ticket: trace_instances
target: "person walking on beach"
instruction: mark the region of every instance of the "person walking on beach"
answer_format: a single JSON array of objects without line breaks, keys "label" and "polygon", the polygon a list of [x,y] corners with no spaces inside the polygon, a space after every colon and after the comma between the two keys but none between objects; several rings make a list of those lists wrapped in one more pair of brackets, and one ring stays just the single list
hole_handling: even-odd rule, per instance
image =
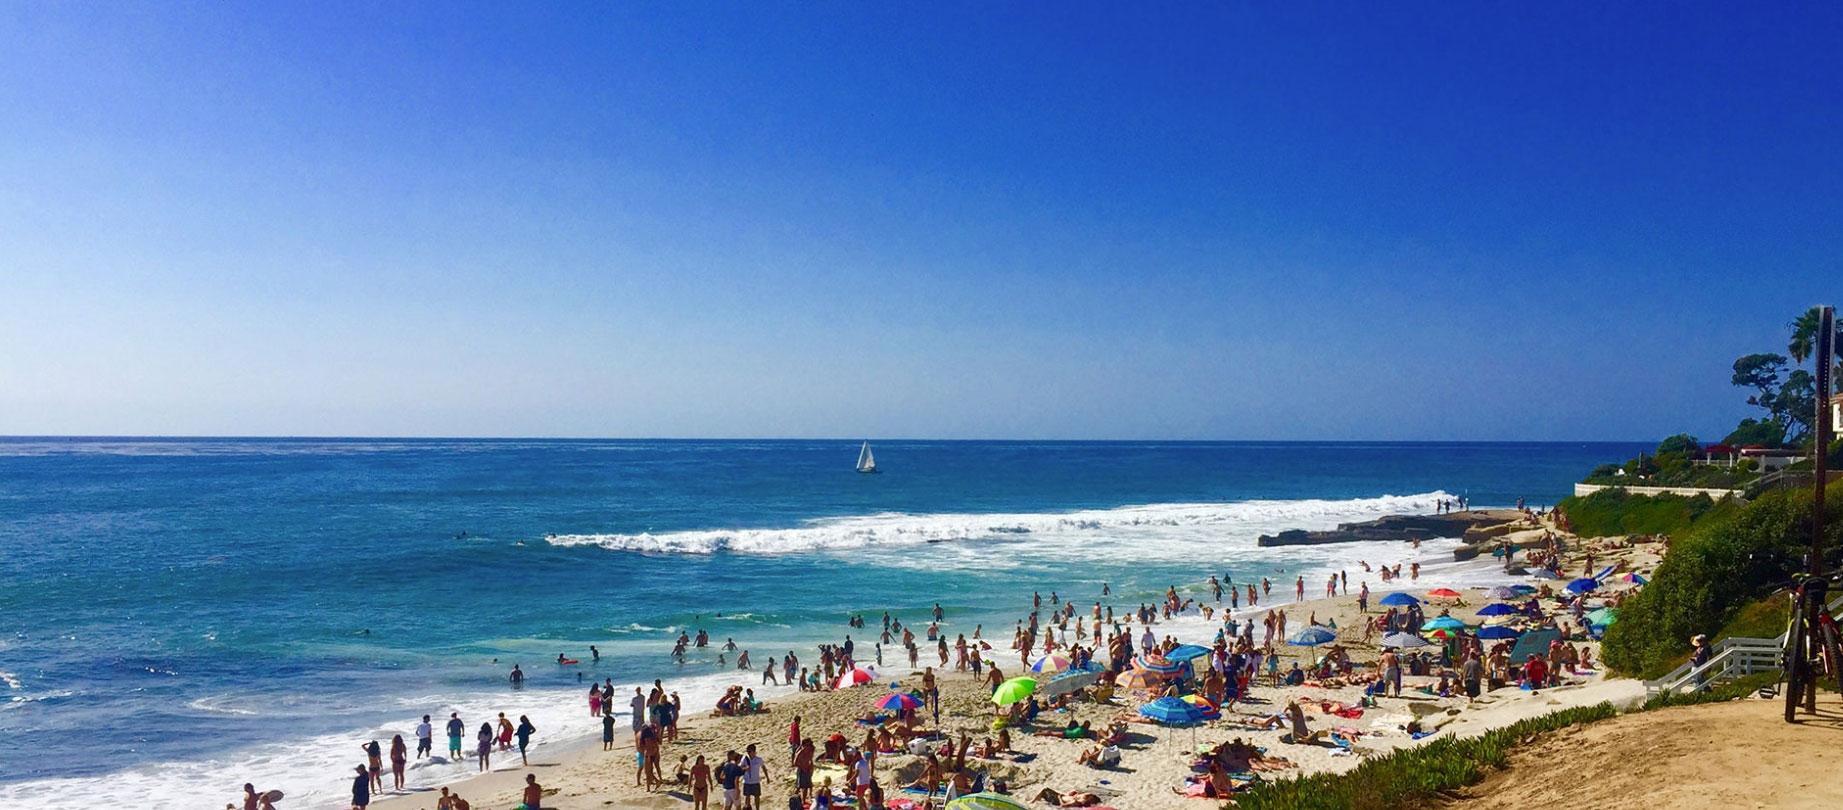
[{"label": "person walking on beach", "polygon": [[708,790],[711,779],[711,770],[705,759],[704,755],[698,754],[689,772],[688,781],[692,796],[693,810],[708,810]]},{"label": "person walking on beach", "polygon": [[602,715],[602,733],[603,751],[609,751],[613,750],[614,741],[615,717],[612,712],[607,712]]},{"label": "person walking on beach", "polygon": [[725,756],[725,761],[719,765],[716,771],[716,780],[723,791],[724,803],[724,810],[737,810],[740,806],[739,786],[743,771],[738,753],[730,749]]},{"label": "person walking on beach", "polygon": [[515,733],[522,764],[528,765],[527,750],[531,736],[535,733],[536,729],[527,716],[521,715]]},{"label": "person walking on beach", "polygon": [[449,739],[450,758],[453,763],[460,763],[462,755],[462,740],[465,730],[465,724],[458,717],[458,713],[451,713],[451,718],[446,725],[446,729]]}]

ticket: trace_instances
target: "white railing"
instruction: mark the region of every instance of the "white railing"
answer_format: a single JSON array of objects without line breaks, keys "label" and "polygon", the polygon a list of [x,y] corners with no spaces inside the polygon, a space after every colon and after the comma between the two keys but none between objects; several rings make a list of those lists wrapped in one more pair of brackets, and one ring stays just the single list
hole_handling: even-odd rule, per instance
[{"label": "white railing", "polygon": [[[1700,666],[1687,662],[1659,679],[1645,682],[1648,694],[1672,693],[1686,687],[1695,688],[1703,684],[1730,680],[1754,673],[1781,670],[1783,649],[1786,642],[1786,633],[1774,638],[1756,638],[1740,637],[1724,639],[1716,644],[1708,661]],[[1843,609],[1843,597],[1839,597],[1828,606],[1832,613]]]}]

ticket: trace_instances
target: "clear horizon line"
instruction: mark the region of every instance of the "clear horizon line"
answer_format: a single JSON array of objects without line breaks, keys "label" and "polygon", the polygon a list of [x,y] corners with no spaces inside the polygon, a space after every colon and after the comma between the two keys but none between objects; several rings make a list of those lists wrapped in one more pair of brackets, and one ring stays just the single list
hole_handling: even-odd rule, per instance
[{"label": "clear horizon line", "polygon": [[862,441],[885,442],[1132,443],[1202,443],[1235,444],[1278,443],[1305,444],[1648,444],[1659,440],[1649,439],[1250,439],[1158,438],[1065,438],[1045,437],[1023,438],[950,438],[839,436],[834,437],[800,436],[764,437],[758,436],[688,437],[652,436],[460,436],[266,434],[0,434],[0,440],[190,440],[291,441],[358,440],[381,441],[537,441],[580,442],[603,441],[717,442],[765,441],[770,442],[857,442]]}]

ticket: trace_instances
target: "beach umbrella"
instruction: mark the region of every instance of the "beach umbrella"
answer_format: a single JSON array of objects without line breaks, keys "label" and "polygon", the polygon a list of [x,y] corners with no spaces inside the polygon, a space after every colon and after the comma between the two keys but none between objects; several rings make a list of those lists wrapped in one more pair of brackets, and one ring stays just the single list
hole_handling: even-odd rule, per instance
[{"label": "beach umbrella", "polygon": [[1218,707],[1207,698],[1197,694],[1190,694],[1179,697],[1180,699],[1204,710],[1206,714],[1219,712]]},{"label": "beach umbrella", "polygon": [[898,711],[918,709],[923,706],[923,702],[908,693],[893,693],[880,699],[874,704],[876,708],[889,711]]},{"label": "beach umbrella", "polygon": [[1027,806],[1011,796],[989,792],[982,792],[962,796],[946,803],[944,810],[1030,810]]},{"label": "beach umbrella", "polygon": [[1162,679],[1158,674],[1142,669],[1133,669],[1122,673],[1116,677],[1115,682],[1118,687],[1131,690],[1145,690],[1154,686]]},{"label": "beach umbrella", "polygon": [[1448,588],[1440,588],[1428,592],[1428,597],[1443,598],[1460,598],[1462,595],[1458,592]]},{"label": "beach umbrella", "polygon": [[1494,603],[1483,608],[1478,611],[1478,616],[1500,616],[1516,614],[1520,612],[1518,608],[1507,604],[1499,603]]},{"label": "beach umbrella", "polygon": [[1382,642],[1384,647],[1391,647],[1406,649],[1430,646],[1430,643],[1423,638],[1409,633],[1395,633],[1385,636]]},{"label": "beach umbrella", "polygon": [[1199,722],[1205,719],[1203,709],[1182,699],[1171,697],[1163,697],[1142,706],[1138,710],[1140,714],[1157,722],[1174,725]]},{"label": "beach umbrella", "polygon": [[1180,662],[1187,661],[1210,654],[1210,649],[1195,644],[1183,644],[1165,653],[1165,657],[1172,661]]},{"label": "beach umbrella", "polygon": [[1500,601],[1517,598],[1522,593],[1517,589],[1512,587],[1502,586],[1497,586],[1486,591],[1486,597],[1491,599]]},{"label": "beach umbrella", "polygon": [[1636,573],[1627,573],[1619,578],[1624,581],[1640,585],[1648,584],[1648,580]]},{"label": "beach umbrella", "polygon": [[1072,665],[1072,661],[1065,655],[1058,653],[1049,653],[1038,658],[1029,668],[1029,672],[1040,674],[1052,674],[1068,670]]},{"label": "beach umbrella", "polygon": [[1426,633],[1425,635],[1444,641],[1457,637],[1456,632],[1450,629],[1441,628],[1433,630]]},{"label": "beach umbrella", "polygon": [[1080,669],[1070,669],[1051,678],[1046,682],[1039,684],[1038,693],[1051,697],[1069,693],[1094,685],[1103,673],[1094,670]]},{"label": "beach umbrella", "polygon": [[1513,639],[1519,637],[1520,633],[1514,629],[1506,626],[1491,626],[1481,629],[1477,634],[1478,638],[1488,640],[1498,640]]},{"label": "beach umbrella", "polygon": [[1036,691],[1037,680],[1026,677],[1018,677],[1006,681],[1000,684],[991,696],[991,700],[994,704],[1002,706],[1009,705],[1024,700]]},{"label": "beach umbrella", "polygon": [[1548,569],[1543,569],[1539,568],[1530,573],[1531,576],[1539,579],[1552,580],[1562,579],[1562,575]]},{"label": "beach umbrella", "polygon": [[1507,614],[1502,615],[1483,617],[1483,624],[1491,626],[1511,624],[1515,622],[1522,621],[1524,617],[1518,614]]},{"label": "beach umbrella", "polygon": [[1436,630],[1461,629],[1467,627],[1464,622],[1450,616],[1440,616],[1427,622],[1422,625],[1423,629]]},{"label": "beach umbrella", "polygon": [[1588,622],[1596,626],[1606,626],[1615,622],[1619,612],[1618,608],[1604,607],[1588,612],[1585,616]]},{"label": "beach umbrella", "polygon": [[1316,646],[1336,641],[1336,633],[1326,627],[1314,625],[1303,628],[1286,640],[1286,644],[1298,646]]},{"label": "beach umbrella", "polygon": [[1510,589],[1520,595],[1528,595],[1536,592],[1538,588],[1525,584],[1510,585]]},{"label": "beach umbrella", "polygon": [[1580,578],[1570,582],[1565,588],[1568,592],[1577,594],[1589,592],[1599,587],[1599,582],[1591,578]]},{"label": "beach umbrella", "polygon": [[878,679],[874,672],[861,668],[854,668],[843,673],[839,678],[835,687],[842,689],[874,682]]},{"label": "beach umbrella", "polygon": [[1162,675],[1173,675],[1180,672],[1181,666],[1177,663],[1159,654],[1148,654],[1142,653],[1134,659],[1135,666],[1144,670]]},{"label": "beach umbrella", "polygon": [[1411,606],[1419,603],[1421,601],[1410,595],[1403,592],[1393,592],[1381,598],[1378,603],[1382,605],[1393,606]]}]

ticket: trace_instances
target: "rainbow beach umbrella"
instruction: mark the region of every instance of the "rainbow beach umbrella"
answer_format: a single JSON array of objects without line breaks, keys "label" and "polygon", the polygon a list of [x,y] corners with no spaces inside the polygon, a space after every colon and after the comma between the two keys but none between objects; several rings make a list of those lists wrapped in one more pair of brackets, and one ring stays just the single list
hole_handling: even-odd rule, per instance
[{"label": "rainbow beach umbrella", "polygon": [[1060,653],[1050,653],[1041,656],[1034,661],[1028,669],[1029,672],[1037,674],[1053,674],[1065,671],[1071,668],[1073,660]]}]

